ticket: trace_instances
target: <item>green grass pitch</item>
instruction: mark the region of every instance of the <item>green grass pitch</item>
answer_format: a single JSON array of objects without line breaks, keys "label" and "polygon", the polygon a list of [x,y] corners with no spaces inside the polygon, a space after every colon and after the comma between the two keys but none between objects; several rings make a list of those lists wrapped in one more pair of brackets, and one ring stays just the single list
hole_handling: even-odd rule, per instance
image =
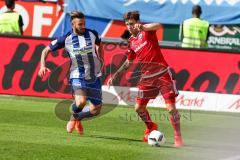
[{"label": "green grass pitch", "polygon": [[83,122],[85,132],[83,136],[80,136],[75,132],[71,134],[67,134],[65,129],[66,121],[56,115],[55,109],[57,104],[63,100],[55,99],[25,97],[12,97],[0,96],[0,160],[56,160],[67,160],[78,159],[85,160],[199,160],[222,160],[234,157],[239,156],[240,142],[240,126],[239,128],[240,116],[238,113],[227,113],[205,112],[186,110],[181,110],[181,116],[182,132],[185,145],[183,148],[177,149],[173,147],[173,133],[172,128],[168,119],[168,114],[164,109],[149,108],[153,118],[158,124],[161,131],[165,134],[167,141],[164,146],[158,147],[152,147],[141,141],[143,135],[144,125],[137,117],[132,106],[127,107],[119,106],[105,105],[103,110],[108,110],[109,107],[113,109],[109,112],[97,118]]}]

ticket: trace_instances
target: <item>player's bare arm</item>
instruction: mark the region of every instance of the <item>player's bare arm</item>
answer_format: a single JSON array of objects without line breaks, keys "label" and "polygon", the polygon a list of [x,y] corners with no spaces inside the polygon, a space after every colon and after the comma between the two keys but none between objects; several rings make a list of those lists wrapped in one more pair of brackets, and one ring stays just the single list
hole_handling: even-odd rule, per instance
[{"label": "player's bare arm", "polygon": [[135,27],[139,29],[141,31],[152,31],[160,29],[161,25],[160,23],[156,23],[142,24],[138,23],[134,25],[136,26]]},{"label": "player's bare arm", "polygon": [[104,66],[104,53],[102,41],[97,47],[97,53],[99,57],[101,63],[102,69]]},{"label": "player's bare arm", "polygon": [[38,74],[40,78],[41,76],[41,78],[45,75],[47,71],[50,72],[50,69],[45,66],[46,60],[46,58],[49,52],[51,52],[51,50],[49,46],[47,46],[47,48],[46,46],[42,52],[41,57],[40,68]]},{"label": "player's bare arm", "polygon": [[127,59],[123,64],[115,73],[116,74],[112,74],[114,75],[108,80],[107,84],[108,86],[112,85],[112,84],[116,77],[120,75],[120,74],[128,69],[130,65],[130,60]]}]

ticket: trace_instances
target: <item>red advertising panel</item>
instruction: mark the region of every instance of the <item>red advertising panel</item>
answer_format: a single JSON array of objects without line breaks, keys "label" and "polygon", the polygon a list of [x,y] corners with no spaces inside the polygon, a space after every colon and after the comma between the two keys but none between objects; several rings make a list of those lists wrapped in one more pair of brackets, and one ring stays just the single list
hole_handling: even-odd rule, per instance
[{"label": "red advertising panel", "polygon": [[[48,54],[46,65],[53,71],[41,80],[37,75],[40,63],[40,58],[42,50],[51,40],[43,40],[19,38],[0,37],[1,44],[0,47],[0,94],[26,95],[48,97],[56,97],[71,98],[71,90],[68,84],[68,74],[69,66],[67,54],[62,50]],[[239,94],[240,88],[240,54],[214,52],[200,51],[194,50],[162,49],[165,58],[172,68],[177,82],[177,87],[181,90],[206,92],[215,93]],[[108,76],[117,69],[122,63],[124,59],[124,54],[126,49],[125,45],[108,44],[110,43],[104,45],[105,55],[105,65],[103,77],[103,81],[106,82]],[[121,77],[119,84],[123,86],[132,86],[132,82],[127,79],[131,77],[135,68],[131,68],[131,72],[130,72]]]},{"label": "red advertising panel", "polygon": [[240,52],[239,54],[215,52],[200,51],[188,50],[166,49],[161,49],[167,61],[175,71],[177,80],[178,87],[182,90],[193,91],[197,91],[210,92],[230,94],[240,94]]},{"label": "red advertising panel", "polygon": [[[62,75],[68,75],[64,72],[68,70],[68,68],[60,71],[58,67],[68,61],[67,55],[65,54],[64,50],[59,50],[61,51],[51,53],[48,55],[46,65],[51,69],[53,73],[49,73],[41,80],[37,75],[38,69],[39,69],[41,53],[45,46],[49,44],[49,40],[37,40],[21,38],[6,38],[0,37],[1,44],[0,47],[0,57],[1,61],[0,66],[0,94],[26,95],[34,96],[53,97],[71,97],[69,88],[67,84],[67,77],[63,77]],[[47,79],[51,76],[52,77],[51,82]],[[68,64],[62,66],[69,67]],[[60,88],[64,86],[65,88]],[[59,92],[62,90],[64,92]]]}]

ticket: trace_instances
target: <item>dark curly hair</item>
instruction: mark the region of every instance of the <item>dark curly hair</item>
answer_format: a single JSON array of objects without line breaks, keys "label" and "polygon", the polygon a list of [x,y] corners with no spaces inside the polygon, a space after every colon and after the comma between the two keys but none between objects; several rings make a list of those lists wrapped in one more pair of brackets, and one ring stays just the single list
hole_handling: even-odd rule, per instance
[{"label": "dark curly hair", "polygon": [[140,17],[140,15],[138,11],[128,11],[130,12],[126,12],[123,17],[124,19],[124,21],[126,21],[130,19],[135,19],[133,20],[139,21]]}]

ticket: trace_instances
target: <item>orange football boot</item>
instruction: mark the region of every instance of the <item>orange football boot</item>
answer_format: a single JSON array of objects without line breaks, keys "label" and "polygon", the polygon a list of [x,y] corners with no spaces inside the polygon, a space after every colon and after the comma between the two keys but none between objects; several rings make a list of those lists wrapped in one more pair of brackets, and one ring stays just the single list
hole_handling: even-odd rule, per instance
[{"label": "orange football boot", "polygon": [[77,122],[77,120],[70,120],[67,124],[66,129],[68,133],[72,133],[74,129]]},{"label": "orange football boot", "polygon": [[174,145],[177,149],[178,148],[183,146],[183,141],[181,136],[175,136],[174,139]]},{"label": "orange football boot", "polygon": [[143,141],[146,142],[148,141],[148,136],[153,130],[157,130],[158,129],[158,125],[155,123],[153,123],[151,128],[150,129],[148,128],[145,129],[144,134]]},{"label": "orange football boot", "polygon": [[82,135],[83,133],[83,127],[80,120],[77,120],[75,124],[75,128],[78,134]]}]

